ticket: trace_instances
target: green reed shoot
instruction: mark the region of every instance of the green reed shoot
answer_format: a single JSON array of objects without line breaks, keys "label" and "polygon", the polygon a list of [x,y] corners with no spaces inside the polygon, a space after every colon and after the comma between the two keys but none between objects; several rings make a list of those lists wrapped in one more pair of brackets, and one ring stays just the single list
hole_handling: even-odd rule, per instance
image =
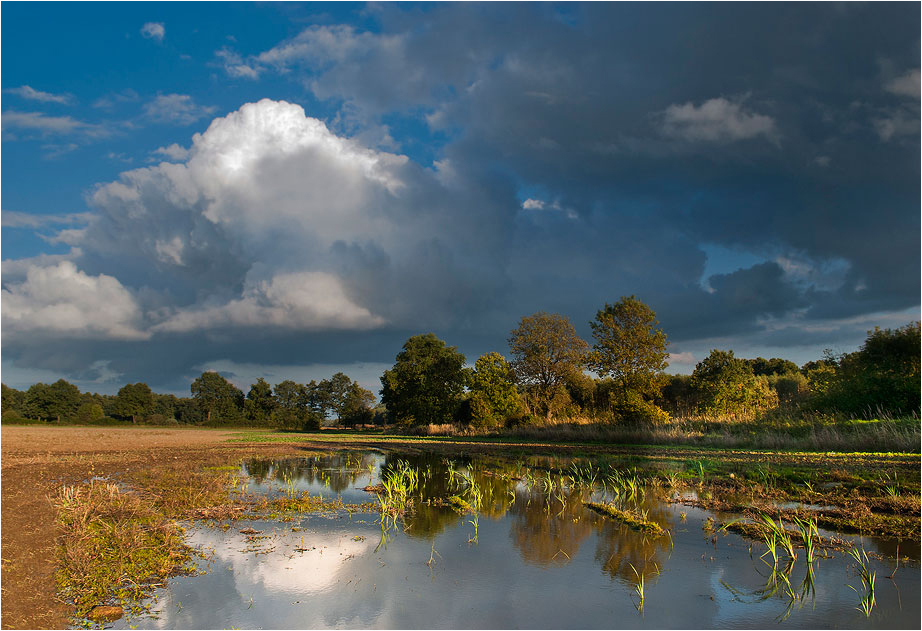
[{"label": "green reed shoot", "polygon": [[794,515],[793,520],[798,528],[804,543],[806,554],[806,559],[808,564],[813,562],[816,546],[816,539],[819,539],[816,521],[815,519],[810,519],[803,521]]},{"label": "green reed shoot", "polygon": [[866,552],[863,547],[859,550],[854,545],[849,549],[849,553],[855,561],[857,566],[857,572],[862,582],[862,591],[860,592],[854,586],[848,585],[860,596],[860,604],[858,609],[862,611],[868,618],[876,603],[875,592],[876,571],[870,569],[870,562]]},{"label": "green reed shoot", "polygon": [[787,554],[792,561],[796,560],[796,553],[789,533],[784,527],[780,516],[777,525],[771,517],[763,513],[760,516],[760,523],[762,527],[763,535],[763,539],[769,547],[769,550],[777,563],[777,556],[775,552],[775,545],[780,546]]},{"label": "green reed shoot", "polygon": [[639,613],[643,614],[644,609],[645,591],[645,581],[643,572],[638,572],[636,568],[631,563],[630,566],[634,573],[636,578],[634,586],[634,592],[638,597],[638,601],[635,605]]},{"label": "green reed shoot", "polygon": [[469,539],[469,543],[473,543],[477,544],[479,540],[479,514],[475,512],[472,516],[472,518],[469,522],[474,528],[474,533],[473,537]]}]

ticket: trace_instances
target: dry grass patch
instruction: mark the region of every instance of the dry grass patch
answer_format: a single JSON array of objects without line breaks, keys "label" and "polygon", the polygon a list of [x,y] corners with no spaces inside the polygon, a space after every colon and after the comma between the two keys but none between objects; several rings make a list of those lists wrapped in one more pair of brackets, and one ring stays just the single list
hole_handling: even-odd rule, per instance
[{"label": "dry grass patch", "polygon": [[60,568],[56,574],[61,596],[76,607],[76,617],[84,618],[95,606],[115,603],[137,610],[139,602],[169,577],[192,570],[189,565],[193,552],[183,541],[183,530],[159,510],[132,493],[122,491],[117,485],[99,481],[77,486],[65,486],[53,501],[59,512],[59,520],[63,533],[60,540],[59,557]]}]

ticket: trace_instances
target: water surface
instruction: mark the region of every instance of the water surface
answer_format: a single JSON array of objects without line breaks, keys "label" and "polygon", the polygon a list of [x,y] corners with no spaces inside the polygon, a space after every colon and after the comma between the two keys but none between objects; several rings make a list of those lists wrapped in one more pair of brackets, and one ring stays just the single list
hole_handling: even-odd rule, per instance
[{"label": "water surface", "polygon": [[[176,578],[156,594],[151,617],[117,621],[115,628],[498,628],[918,628],[920,617],[918,546],[904,544],[900,555],[911,554],[915,559],[901,565],[893,578],[895,542],[852,537],[870,553],[876,574],[876,605],[869,619],[857,609],[859,597],[848,585],[862,589],[851,558],[838,551],[807,565],[802,549],[791,568],[783,561],[775,567],[760,558],[766,547],[729,532],[705,529],[709,519],[732,519],[675,502],[675,492],[650,486],[632,497],[558,475],[568,467],[565,459],[516,461],[487,457],[454,459],[367,452],[278,461],[245,462],[239,476],[247,492],[276,496],[302,491],[355,504],[376,499],[362,488],[376,484],[401,459],[421,473],[413,512],[395,524],[374,511],[295,515],[289,520],[244,520],[187,529],[189,544],[206,551],[206,574]],[[644,513],[671,534],[654,539],[584,507],[586,501],[614,501]],[[477,517],[433,504],[454,494],[471,500],[470,485],[472,481],[482,497]],[[635,587],[643,575],[643,607]]]}]

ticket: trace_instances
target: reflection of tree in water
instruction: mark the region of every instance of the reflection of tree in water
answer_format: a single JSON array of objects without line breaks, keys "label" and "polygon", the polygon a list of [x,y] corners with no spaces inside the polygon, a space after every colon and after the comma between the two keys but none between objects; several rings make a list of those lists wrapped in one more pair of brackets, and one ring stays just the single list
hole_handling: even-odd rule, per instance
[{"label": "reflection of tree in water", "polygon": [[427,499],[444,498],[448,497],[448,468],[447,461],[440,457],[428,454],[401,455],[387,454],[381,469],[382,479],[398,460],[405,461],[418,472],[418,487],[413,495],[414,509],[411,513],[405,516],[406,534],[415,538],[432,539],[447,528],[456,524],[460,518],[457,512],[448,507],[428,506],[425,503]]},{"label": "reflection of tree in water", "polygon": [[[661,555],[669,553],[670,539],[666,536],[653,538],[630,528],[626,525],[614,520],[593,513],[590,518],[599,530],[598,543],[594,556],[595,560],[601,564],[602,570],[613,579],[619,579],[632,584],[637,580],[631,565],[641,573],[646,566],[653,572],[652,564],[662,567]],[[641,507],[648,511],[648,519],[661,525],[665,529],[669,527],[668,512],[658,501],[647,501]]]},{"label": "reflection of tree in water", "polygon": [[450,469],[470,475],[482,499],[478,513],[484,518],[498,519],[506,514],[510,498],[509,491],[514,488],[515,482],[502,472],[491,461],[489,470],[482,465],[479,460],[473,462],[468,458],[462,457],[451,460],[435,455],[388,455],[382,468],[382,476],[399,460],[405,461],[419,473],[419,485],[414,495],[415,509],[405,517],[408,536],[431,539],[444,530],[457,524],[466,517],[460,516],[457,511],[446,506],[426,505],[427,500],[444,500],[453,495],[458,495],[467,500],[471,500],[470,486],[460,481],[460,476],[456,476],[453,483],[449,474]]},{"label": "reflection of tree in water", "polygon": [[254,459],[245,462],[245,466],[248,473],[256,483],[261,484],[269,480],[281,482],[287,478],[295,482],[305,482],[309,484],[328,485],[331,490],[338,494],[350,487],[355,486],[362,475],[367,475],[368,466],[374,462],[374,454],[344,453],[340,454],[276,460]]},{"label": "reflection of tree in water", "polygon": [[516,500],[510,511],[512,515],[510,534],[514,544],[519,550],[524,561],[540,565],[545,565],[551,562],[566,563],[577,553],[582,542],[593,530],[592,524],[586,517],[582,493],[571,492],[561,496],[563,503],[557,497],[537,493],[517,494]]}]

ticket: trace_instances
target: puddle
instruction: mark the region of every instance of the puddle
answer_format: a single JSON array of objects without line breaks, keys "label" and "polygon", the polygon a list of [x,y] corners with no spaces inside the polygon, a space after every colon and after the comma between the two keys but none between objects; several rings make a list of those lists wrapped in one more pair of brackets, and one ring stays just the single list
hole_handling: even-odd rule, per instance
[{"label": "puddle", "polygon": [[[379,513],[304,514],[289,521],[247,520],[226,523],[227,528],[198,525],[187,529],[188,543],[206,552],[206,574],[175,578],[151,600],[153,616],[116,621],[113,628],[618,628],[770,628],[918,628],[920,620],[920,574],[918,559],[901,566],[891,581],[895,560],[872,557],[871,566],[877,573],[874,608],[869,619],[857,609],[860,599],[848,585],[862,588],[849,556],[840,552],[816,560],[808,570],[802,549],[791,569],[779,564],[780,574],[759,558],[765,548],[731,533],[705,532],[704,525],[715,513],[666,501],[670,493],[649,488],[642,498],[595,486],[562,485],[548,470],[567,465],[535,459],[522,463],[491,458],[457,459],[451,464],[441,457],[352,454],[326,457],[243,463],[239,482],[251,493],[277,495],[304,490],[350,504],[377,500],[361,488],[380,483],[382,474],[404,459],[418,474],[414,512],[403,521],[382,524]],[[585,501],[615,501],[619,496],[623,506],[641,512],[672,534],[653,539],[585,508]],[[482,499],[478,517],[433,504],[454,494],[472,501],[471,481]],[[869,553],[890,554],[891,543],[862,540]],[[636,572],[644,575],[644,601],[640,612]]]}]

